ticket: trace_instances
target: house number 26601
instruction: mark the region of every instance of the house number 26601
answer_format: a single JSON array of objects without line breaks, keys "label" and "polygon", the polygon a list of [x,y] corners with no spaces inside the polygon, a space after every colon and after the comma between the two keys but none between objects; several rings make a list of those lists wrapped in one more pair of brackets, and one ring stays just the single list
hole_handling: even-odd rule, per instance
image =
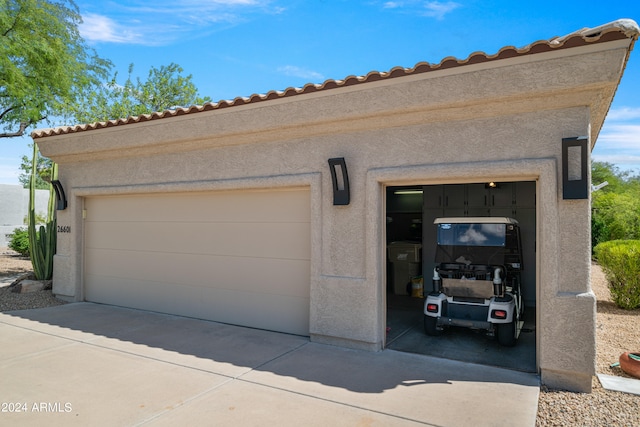
[{"label": "house number 26601", "polygon": [[71,231],[71,227],[69,226],[62,226],[58,225],[57,228],[57,232],[62,233],[70,233]]}]

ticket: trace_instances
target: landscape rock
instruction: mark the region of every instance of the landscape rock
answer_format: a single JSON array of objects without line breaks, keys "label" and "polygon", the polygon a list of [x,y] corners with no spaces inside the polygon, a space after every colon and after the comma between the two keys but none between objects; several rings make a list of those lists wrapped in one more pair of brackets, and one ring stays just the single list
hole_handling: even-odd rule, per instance
[{"label": "landscape rock", "polygon": [[10,287],[15,287],[25,280],[35,280],[35,276],[32,272],[28,272],[22,274],[15,279],[9,286]]},{"label": "landscape rock", "polygon": [[14,293],[19,291],[15,290],[15,289],[20,288],[19,293],[28,293],[37,292],[45,289],[46,287],[51,285],[51,281],[29,280],[22,280],[14,289]]}]

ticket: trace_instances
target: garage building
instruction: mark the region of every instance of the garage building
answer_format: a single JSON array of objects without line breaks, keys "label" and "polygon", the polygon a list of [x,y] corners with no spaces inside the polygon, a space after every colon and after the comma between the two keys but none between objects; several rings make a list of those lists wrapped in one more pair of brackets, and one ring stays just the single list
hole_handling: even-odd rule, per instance
[{"label": "garage building", "polygon": [[[37,130],[32,134],[42,153],[59,164],[59,180],[68,206],[58,212],[58,248],[54,260],[54,294],[71,301],[92,301],[308,336],[312,341],[376,351],[386,347],[387,300],[393,293],[387,248],[391,239],[421,241],[420,273],[429,278],[433,218],[441,215],[470,216],[515,216],[525,229],[526,274],[523,283],[527,308],[535,314],[535,367],[545,385],[589,392],[595,369],[595,298],[590,289],[590,156],[639,31],[636,22],[623,20],[519,48],[507,47],[494,54],[476,53],[464,60],[448,58],[438,64],[418,63],[414,68],[401,68],[260,95],[100,123]],[[420,196],[419,209],[407,208],[395,196],[396,189],[415,190]]]}]

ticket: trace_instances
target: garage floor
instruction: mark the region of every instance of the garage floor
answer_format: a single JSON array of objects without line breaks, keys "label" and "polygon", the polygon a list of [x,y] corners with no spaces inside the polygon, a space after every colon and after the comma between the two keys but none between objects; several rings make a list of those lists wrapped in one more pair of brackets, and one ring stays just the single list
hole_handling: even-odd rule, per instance
[{"label": "garage floor", "polygon": [[451,328],[438,337],[434,337],[426,335],[423,328],[423,310],[424,299],[388,294],[387,299],[387,343],[386,348],[407,352],[467,362],[506,368],[526,372],[537,372],[535,347],[536,343],[535,324],[535,308],[530,309],[525,312],[525,323],[516,347],[501,347],[496,340],[487,336],[482,332],[464,328]]}]

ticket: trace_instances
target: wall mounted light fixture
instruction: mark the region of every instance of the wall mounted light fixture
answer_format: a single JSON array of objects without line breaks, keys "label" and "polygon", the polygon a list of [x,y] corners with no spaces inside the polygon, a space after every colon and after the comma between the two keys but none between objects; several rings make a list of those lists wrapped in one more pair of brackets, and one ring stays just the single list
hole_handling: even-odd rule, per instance
[{"label": "wall mounted light fixture", "polygon": [[590,187],[587,179],[588,171],[587,161],[588,149],[588,137],[584,136],[583,137],[565,138],[562,139],[562,171],[563,199],[587,199],[589,194]]},{"label": "wall mounted light fixture", "polygon": [[66,209],[67,205],[67,201],[64,190],[59,180],[52,180],[51,183],[55,191],[56,195],[56,210],[62,210]]},{"label": "wall mounted light fixture", "polygon": [[346,165],[344,158],[332,158],[327,160],[330,167],[333,189],[333,205],[348,205],[350,202],[350,196],[349,183]]}]

